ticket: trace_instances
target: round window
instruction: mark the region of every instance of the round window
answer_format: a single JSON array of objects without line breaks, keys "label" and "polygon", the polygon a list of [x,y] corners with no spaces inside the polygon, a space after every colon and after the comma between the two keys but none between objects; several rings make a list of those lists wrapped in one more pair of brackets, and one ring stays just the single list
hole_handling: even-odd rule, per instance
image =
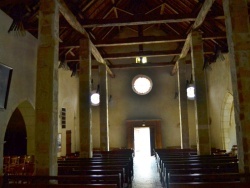
[{"label": "round window", "polygon": [[148,76],[144,75],[137,75],[132,81],[132,88],[134,92],[140,95],[145,95],[149,93],[151,91],[152,87],[153,84],[151,79]]}]

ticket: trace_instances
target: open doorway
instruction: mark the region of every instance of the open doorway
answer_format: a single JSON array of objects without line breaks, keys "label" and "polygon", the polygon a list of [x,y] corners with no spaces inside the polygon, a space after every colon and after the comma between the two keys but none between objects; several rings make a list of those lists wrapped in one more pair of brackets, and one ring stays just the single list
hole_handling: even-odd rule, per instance
[{"label": "open doorway", "polygon": [[147,157],[145,156],[150,156],[150,138],[150,128],[148,127],[135,127],[134,130],[134,144],[135,150],[134,150],[136,158],[138,156],[142,156]]},{"label": "open doorway", "polygon": [[28,154],[27,153],[27,139],[26,126],[22,115],[19,109],[17,108],[16,108],[11,117],[8,123],[4,139],[5,140],[4,149],[4,156],[10,156],[17,155],[19,156]]},{"label": "open doorway", "polygon": [[154,149],[161,149],[162,147],[162,137],[161,132],[162,134],[161,125],[161,120],[159,119],[151,119],[149,120],[126,120],[126,125],[127,131],[126,129],[127,135],[127,148],[131,148],[131,149],[135,150],[134,131],[135,128],[149,128],[149,133],[150,137],[149,142],[150,140],[150,148],[151,156],[154,155]]}]

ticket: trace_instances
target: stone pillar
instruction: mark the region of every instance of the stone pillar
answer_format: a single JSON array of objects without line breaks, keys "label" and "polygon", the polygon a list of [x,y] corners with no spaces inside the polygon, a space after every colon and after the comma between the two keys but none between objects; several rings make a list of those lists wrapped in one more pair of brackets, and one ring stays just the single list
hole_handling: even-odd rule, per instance
[{"label": "stone pillar", "polygon": [[250,36],[249,23],[248,6],[246,0],[224,0],[223,3],[224,13],[226,17],[225,21],[226,25],[227,37],[229,53],[229,57],[232,83],[234,104],[236,131],[238,152],[239,164],[239,168],[240,172],[244,172],[249,173],[250,171],[250,120],[249,116],[250,112],[250,99],[249,95],[250,91],[250,50]]},{"label": "stone pillar", "polygon": [[211,154],[210,131],[208,117],[207,91],[206,86],[206,79],[205,70],[203,70],[204,61],[203,48],[202,36],[200,32],[196,31],[193,31],[192,34],[190,44],[191,42],[191,51],[192,67],[192,71],[195,87],[195,111],[196,129],[197,151],[199,155],[207,155]]},{"label": "stone pillar", "polygon": [[109,129],[108,102],[108,83],[107,70],[106,65],[100,64],[99,67],[100,86],[100,146],[101,150],[105,151],[109,151]]},{"label": "stone pillar", "polygon": [[178,80],[178,87],[179,95],[178,93],[179,103],[179,107],[180,121],[180,125],[181,143],[181,149],[190,148],[189,143],[189,133],[188,118],[187,101],[187,97],[186,86],[187,88],[186,81],[186,66],[185,59],[181,59],[179,60],[178,61],[178,70],[177,74]]},{"label": "stone pillar", "polygon": [[92,114],[90,97],[91,93],[91,55],[90,42],[88,38],[84,38],[80,40],[80,52],[79,79],[79,125],[80,135],[79,133],[80,139],[80,157],[86,158],[90,158],[93,156],[92,135]]},{"label": "stone pillar", "polygon": [[59,10],[56,1],[52,0],[41,0],[39,15],[39,29],[38,38],[39,42],[38,46],[37,63],[36,100],[36,117],[35,138],[36,150],[35,148],[36,171],[36,175],[57,175],[57,147],[58,125],[58,48],[59,16]]}]

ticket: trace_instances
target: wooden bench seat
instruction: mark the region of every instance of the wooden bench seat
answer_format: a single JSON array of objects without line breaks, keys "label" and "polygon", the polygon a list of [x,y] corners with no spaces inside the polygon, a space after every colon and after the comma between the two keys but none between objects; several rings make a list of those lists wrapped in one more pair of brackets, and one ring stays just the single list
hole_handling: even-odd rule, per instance
[{"label": "wooden bench seat", "polygon": [[65,185],[61,184],[35,184],[37,185],[29,184],[10,184],[5,188],[34,188],[35,185],[35,188],[117,188],[117,185],[115,184],[83,184],[69,184]]},{"label": "wooden bench seat", "polygon": [[124,173],[124,182],[130,184],[132,183],[132,179],[133,177],[130,169],[128,165],[128,164],[92,164],[81,164],[76,165],[72,165],[62,166],[58,166],[58,175],[66,175],[71,174],[74,172],[72,171],[90,170],[103,170],[101,171],[110,170],[122,170]]},{"label": "wooden bench seat", "polygon": [[121,174],[121,184],[125,186],[126,186],[130,183],[129,182],[128,176],[126,180],[125,171],[125,169],[124,168],[120,169],[122,168],[112,169],[114,168],[108,169],[97,169],[87,168],[85,169],[67,169],[67,171],[58,171],[58,175],[90,175],[108,175],[117,174]]},{"label": "wooden bench seat", "polygon": [[182,164],[199,163],[238,163],[238,159],[234,157],[229,157],[225,158],[208,158],[192,159],[175,159],[175,160],[164,158],[160,159],[160,161],[158,165],[159,168],[161,168],[165,165],[163,164]]},{"label": "wooden bench seat", "polygon": [[238,183],[238,184],[242,183],[250,185],[250,174],[234,173],[226,173],[206,174],[176,174],[168,173],[168,177],[167,186],[169,188],[173,186],[173,184],[192,184],[192,185],[196,183],[198,186],[201,182],[205,184],[208,183],[218,183],[222,182],[229,183],[229,182],[234,183]]},{"label": "wooden bench seat", "polygon": [[238,164],[236,163],[191,163],[189,164],[167,164],[165,165],[163,170],[160,175],[161,179],[161,180],[165,181],[163,182],[164,184],[167,178],[168,178],[167,175],[169,172],[170,171],[174,169],[184,169],[188,170],[193,168],[204,169],[214,169],[212,170],[219,169],[223,169],[225,171],[233,171],[238,169]]},{"label": "wooden bench seat", "polygon": [[167,175],[169,172],[173,174],[184,173],[194,174],[195,173],[210,173],[208,174],[217,173],[226,173],[224,172],[238,173],[238,160],[236,157],[232,157],[224,155],[221,156],[217,155],[208,155],[204,156],[180,156],[176,157],[168,156],[164,156],[158,159],[157,164],[160,177],[162,184],[165,185],[167,181],[168,177]]},{"label": "wooden bench seat", "polygon": [[220,159],[218,160],[229,159],[237,159],[237,157],[236,156],[222,155],[205,155],[197,156],[199,155],[187,156],[175,156],[161,155],[163,156],[158,156],[156,160],[157,162],[158,163],[163,160],[173,161],[188,160],[213,160]]},{"label": "wooden bench seat", "polygon": [[105,185],[109,184],[113,185],[115,184],[117,188],[122,188],[121,179],[121,174],[114,174],[112,175],[83,175],[77,176],[79,175],[69,176],[23,176],[5,175],[3,180],[3,184],[2,187],[9,187],[9,185],[13,185],[13,186],[18,184],[27,185],[33,185],[33,187],[37,187],[37,185],[42,185],[40,186],[46,185],[50,185],[54,184],[65,185],[65,186],[74,184],[79,185],[87,185],[94,184]]},{"label": "wooden bench seat", "polygon": [[187,182],[183,183],[170,183],[168,186],[168,188],[248,188],[250,187],[250,183],[248,182]]},{"label": "wooden bench seat", "polygon": [[208,161],[212,160],[215,161],[222,160],[226,161],[226,160],[230,161],[234,160],[238,160],[237,157],[234,156],[234,157],[227,155],[204,155],[200,156],[196,155],[190,156],[175,156],[161,155],[163,156],[158,156],[156,159],[157,165],[159,169],[160,167],[164,160],[165,161],[170,161],[168,162],[175,161],[193,161],[200,161],[200,160],[204,161]]}]

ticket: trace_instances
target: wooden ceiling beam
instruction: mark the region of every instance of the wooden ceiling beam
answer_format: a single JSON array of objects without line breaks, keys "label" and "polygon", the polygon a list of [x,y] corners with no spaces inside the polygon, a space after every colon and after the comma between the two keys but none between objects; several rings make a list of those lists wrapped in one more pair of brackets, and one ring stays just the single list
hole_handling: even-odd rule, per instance
[{"label": "wooden ceiling beam", "polygon": [[103,56],[104,59],[119,59],[134,58],[140,56],[155,57],[166,56],[170,56],[179,55],[181,51],[177,52],[175,50],[171,50],[167,51],[165,50],[163,51],[152,51],[134,52],[122,53],[118,53],[108,54]]},{"label": "wooden ceiling beam", "polygon": [[[152,63],[148,62],[149,63],[143,64],[130,63],[128,64],[120,64],[112,65],[111,68],[114,69],[119,69],[123,68],[121,69],[130,68],[145,68],[160,67],[173,66],[174,64],[175,63],[167,62],[159,62],[155,63],[157,62]],[[97,65],[92,65],[92,69],[97,69],[100,67]],[[67,60],[67,62],[79,62],[79,60]],[[191,61],[186,61],[186,64],[191,64]]]},{"label": "wooden ceiling beam", "polygon": [[[169,23],[189,22],[194,22],[196,21],[196,17],[189,14],[187,15],[173,14],[175,15],[161,15],[160,17],[144,16],[142,15],[138,16],[134,15],[133,17],[126,17],[114,19],[85,19],[81,21],[82,27],[86,28],[105,27],[121,26],[136,25],[152,24]],[[219,14],[221,15],[210,16],[205,19],[209,20],[220,19],[225,19],[224,15]]]},{"label": "wooden ceiling beam", "polygon": [[[105,60],[120,59],[135,58],[139,56],[154,57],[162,57],[176,56],[180,55],[182,51],[180,49],[179,51],[173,50],[167,50],[169,51],[163,50],[165,51],[143,51],[143,53],[139,52],[135,52],[121,53],[115,53],[111,54],[103,55],[103,57]],[[203,53],[205,54],[214,54],[214,51],[212,50],[208,50]]]},{"label": "wooden ceiling beam", "polygon": [[[205,1],[202,6],[200,11],[192,27],[192,30],[196,30],[197,29],[201,26],[205,19],[207,14],[212,6],[215,0],[205,0]],[[190,48],[191,32],[188,35],[181,53],[176,63],[175,64],[174,68],[172,70],[171,74],[173,75],[177,72],[177,68],[178,60],[185,57],[188,52]]]},{"label": "wooden ceiling beam", "polygon": [[[119,46],[132,45],[147,44],[164,43],[183,42],[186,40],[186,36],[172,35],[173,36],[167,35],[169,36],[150,36],[134,37],[121,39],[111,40],[105,40],[93,42],[96,47]],[[220,33],[216,35],[204,35],[202,40],[226,39],[226,33]]]},{"label": "wooden ceiling beam", "polygon": [[163,62],[155,63],[151,63],[149,62],[145,64],[132,63],[128,64],[117,64],[111,67],[114,68],[143,68],[158,67],[163,67],[173,65],[173,63]]},{"label": "wooden ceiling beam", "polygon": [[[184,41],[186,40],[186,36],[172,35],[173,36],[170,35],[166,36],[151,36],[133,37],[120,39],[106,40],[101,40],[94,42],[94,45],[97,47],[101,47],[120,46],[132,45],[147,44],[167,43],[185,42]],[[220,33],[216,35],[205,35],[201,38],[205,41],[205,40],[209,40],[226,39],[226,33]],[[66,46],[60,45],[60,49],[77,48],[79,48],[79,45],[70,45],[70,44]]]},{"label": "wooden ceiling beam", "polygon": [[113,73],[107,65],[105,61],[102,57],[98,50],[97,49],[93,44],[91,41],[89,36],[86,31],[77,20],[75,16],[73,14],[69,9],[63,0],[57,0],[59,7],[59,9],[61,13],[68,22],[72,27],[73,28],[86,37],[89,38],[90,42],[90,45],[92,54],[98,62],[106,65],[108,73],[109,73],[111,77],[114,77],[114,75]]},{"label": "wooden ceiling beam", "polygon": [[154,63],[138,64],[134,63],[126,64],[117,64],[111,67],[115,69],[117,68],[118,69],[135,68],[145,68],[160,67],[173,66],[173,63],[163,62],[164,63],[159,62],[161,63]]}]

